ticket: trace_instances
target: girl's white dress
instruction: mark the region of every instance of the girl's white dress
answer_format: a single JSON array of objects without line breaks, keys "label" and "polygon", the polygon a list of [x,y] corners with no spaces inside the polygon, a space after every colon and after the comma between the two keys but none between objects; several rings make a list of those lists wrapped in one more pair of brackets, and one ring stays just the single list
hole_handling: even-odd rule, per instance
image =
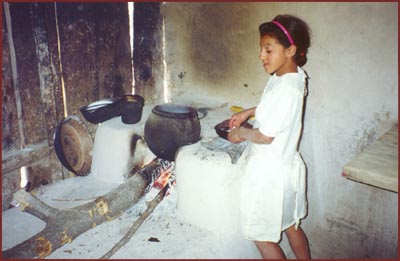
[{"label": "girl's white dress", "polygon": [[278,242],[281,238],[282,231],[294,224],[298,225],[301,219],[305,217],[307,205],[306,196],[305,165],[297,149],[302,127],[302,115],[306,76],[303,70],[298,66],[298,73],[288,73],[281,76],[274,75],[269,79],[255,113],[255,121],[254,128],[259,128],[260,133],[275,138],[271,144],[255,144],[250,142],[240,160],[245,166],[241,193],[240,212],[240,226],[243,236],[249,240],[260,241]]}]

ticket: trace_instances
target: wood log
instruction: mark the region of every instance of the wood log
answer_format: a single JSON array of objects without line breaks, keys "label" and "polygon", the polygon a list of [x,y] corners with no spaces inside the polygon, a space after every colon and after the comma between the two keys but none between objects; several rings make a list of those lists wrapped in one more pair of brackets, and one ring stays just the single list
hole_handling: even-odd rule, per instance
[{"label": "wood log", "polygon": [[147,208],[144,212],[132,225],[124,236],[116,245],[100,258],[101,259],[109,259],[123,246],[131,239],[134,234],[139,228],[141,225],[148,217],[158,205],[161,202],[169,188],[169,184],[168,184],[163,188],[162,188],[153,200],[149,203]]},{"label": "wood log", "polygon": [[119,216],[137,202],[144,195],[146,187],[151,183],[155,171],[163,165],[156,159],[141,170],[137,172],[125,182],[115,189],[91,202],[73,208],[60,210],[53,208],[24,190],[20,190],[13,195],[22,210],[31,214],[41,219],[46,222],[46,226],[41,232],[21,243],[9,249],[2,252],[2,258],[44,258],[63,245],[69,243],[79,235],[104,222],[112,220]]}]

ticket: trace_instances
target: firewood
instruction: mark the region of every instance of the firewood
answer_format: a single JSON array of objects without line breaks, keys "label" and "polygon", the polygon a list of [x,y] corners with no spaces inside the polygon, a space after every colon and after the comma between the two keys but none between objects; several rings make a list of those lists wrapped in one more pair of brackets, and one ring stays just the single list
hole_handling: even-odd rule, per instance
[{"label": "firewood", "polygon": [[112,256],[123,246],[128,242],[141,225],[153,211],[163,199],[169,187],[168,183],[164,188],[160,190],[154,199],[149,203],[147,208],[143,214],[137,219],[129,229],[122,239],[116,244],[115,243],[114,247],[101,257],[100,259],[108,259]]},{"label": "firewood", "polygon": [[44,258],[63,245],[70,242],[81,234],[107,221],[113,220],[139,201],[144,194],[146,188],[150,183],[152,179],[152,173],[161,166],[160,161],[155,160],[136,173],[115,189],[91,202],[72,208],[59,210],[49,206],[39,199],[22,189],[14,194],[15,199],[18,203],[21,210],[31,214],[41,219],[46,222],[46,226],[41,232],[21,243],[9,249],[2,252],[2,258]]}]

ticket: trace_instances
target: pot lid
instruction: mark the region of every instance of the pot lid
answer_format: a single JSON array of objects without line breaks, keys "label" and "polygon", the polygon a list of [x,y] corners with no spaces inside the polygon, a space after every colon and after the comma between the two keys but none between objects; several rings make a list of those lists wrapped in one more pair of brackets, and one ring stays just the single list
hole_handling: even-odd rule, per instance
[{"label": "pot lid", "polygon": [[88,175],[91,167],[92,157],[93,141],[88,130],[77,116],[68,116],[59,123],[56,130],[54,138],[54,147],[58,158],[64,166],[75,174],[80,176],[84,176]]},{"label": "pot lid", "polygon": [[165,104],[157,105],[152,109],[152,112],[160,116],[171,118],[189,118],[196,117],[197,115],[197,110],[192,107],[183,105],[168,103]]}]

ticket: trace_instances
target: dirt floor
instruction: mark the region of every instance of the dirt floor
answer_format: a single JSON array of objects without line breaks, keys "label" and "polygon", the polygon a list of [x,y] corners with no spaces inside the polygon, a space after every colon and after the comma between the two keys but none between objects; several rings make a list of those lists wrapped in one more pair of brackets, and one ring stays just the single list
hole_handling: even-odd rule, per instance
[{"label": "dirt floor", "polygon": [[[230,258],[234,259],[241,258],[249,258],[236,252],[234,242],[228,240],[221,235],[195,227],[179,219],[176,208],[177,200],[176,186],[172,188],[149,217],[139,228],[129,242],[113,255],[111,259],[165,259],[195,259]],[[98,259],[111,249],[125,234],[146,208],[146,203],[154,197],[158,190],[153,189],[137,203],[118,218],[100,225],[82,234],[71,242],[56,250],[46,258],[52,259]],[[39,232],[45,226],[44,222],[27,213],[22,212],[17,208],[12,208],[2,213],[2,240],[2,250],[5,250],[21,242]],[[102,190],[106,192],[107,184],[96,184],[97,189],[91,191],[87,185],[90,177],[76,177],[42,188],[39,196],[44,202],[52,200],[64,208],[76,206],[78,201],[71,200],[74,194],[69,188],[73,187],[75,191],[85,191],[81,198],[88,198],[97,194]],[[69,195],[71,201],[67,201]]]}]

